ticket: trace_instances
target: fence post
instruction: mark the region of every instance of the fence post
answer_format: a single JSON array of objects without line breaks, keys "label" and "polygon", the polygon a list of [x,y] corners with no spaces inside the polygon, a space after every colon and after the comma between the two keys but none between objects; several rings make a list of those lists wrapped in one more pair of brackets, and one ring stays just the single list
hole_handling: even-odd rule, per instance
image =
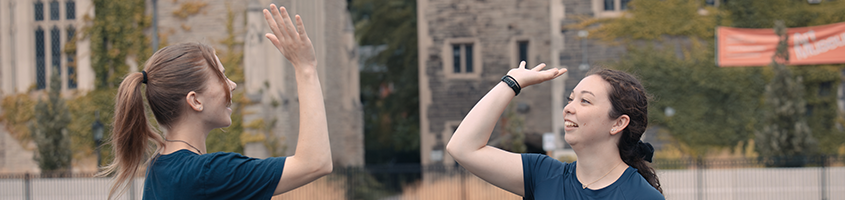
[{"label": "fence post", "polygon": [[697,167],[696,168],[696,199],[699,200],[703,200],[704,198],[704,180],[703,173],[705,165],[702,157],[698,156],[694,161]]},{"label": "fence post", "polygon": [[24,174],[24,194],[25,200],[30,200],[31,198],[31,192],[30,187],[31,183],[30,182],[30,175],[28,172]]},{"label": "fence post", "polygon": [[826,167],[828,163],[827,162],[827,156],[819,156],[820,160],[819,162],[821,167],[820,176],[820,183],[821,199],[824,200],[828,200],[827,193],[827,186],[828,188],[827,181],[827,169]]},{"label": "fence post", "polygon": [[130,178],[130,183],[129,195],[129,199],[131,200],[135,200],[135,178],[134,176]]},{"label": "fence post", "polygon": [[458,168],[459,167],[455,167],[459,172],[460,179],[461,185],[461,195],[463,200],[466,200],[467,198],[466,187],[465,178],[466,180],[465,174],[466,170],[462,167]]}]

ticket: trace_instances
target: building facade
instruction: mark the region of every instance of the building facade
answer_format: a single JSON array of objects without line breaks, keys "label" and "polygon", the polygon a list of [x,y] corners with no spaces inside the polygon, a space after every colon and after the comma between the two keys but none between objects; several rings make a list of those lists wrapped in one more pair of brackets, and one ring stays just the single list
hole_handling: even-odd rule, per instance
[{"label": "building facade", "polygon": [[[301,15],[318,57],[318,68],[325,99],[333,158],[336,166],[359,166],[364,164],[363,115],[359,92],[358,65],[352,23],[344,0],[253,0],[245,1],[223,0],[204,0],[198,1],[180,0],[166,1],[158,0],[156,4],[158,15],[158,32],[163,43],[201,42],[214,47],[219,55],[227,50],[244,52],[243,61],[245,81],[241,86],[252,103],[245,108],[243,124],[250,124],[262,119],[267,126],[247,128],[245,131],[273,140],[270,146],[262,142],[254,142],[245,144],[245,154],[253,157],[288,156],[293,154],[297,142],[299,109],[293,67],[263,35],[269,31],[261,11],[272,3],[287,7],[290,13]],[[50,80],[49,75],[54,72],[60,72],[64,97],[83,94],[94,89],[94,73],[91,67],[90,42],[81,36],[85,15],[95,16],[92,0],[0,0],[0,97],[45,89]],[[34,145],[22,146],[0,124],[0,172],[38,172],[37,165],[32,159]],[[236,41],[244,43],[228,50],[223,42],[229,35],[226,22],[231,18]],[[137,71],[144,64],[127,61],[132,71]],[[75,48],[66,50],[65,46],[73,38],[77,38]],[[149,0],[146,5],[148,14],[153,14],[153,2]],[[148,35],[153,35],[152,29],[148,29]],[[185,12],[189,7],[197,10]]]},{"label": "building facade", "polygon": [[[498,0],[476,1],[434,0],[418,0],[419,73],[421,121],[421,164],[451,166],[456,163],[445,151],[445,147],[459,124],[469,111],[511,68],[515,68],[521,60],[527,61],[529,68],[543,62],[549,67],[566,68],[570,71],[553,81],[525,88],[511,103],[517,115],[524,117],[523,130],[529,152],[547,153],[559,156],[572,153],[568,151],[562,138],[564,130],[562,110],[566,102],[566,96],[584,76],[586,72],[598,63],[618,57],[624,53],[624,47],[607,46],[590,40],[579,30],[569,30],[567,26],[578,22],[574,16],[611,17],[621,16],[629,0],[530,0],[516,1]],[[501,123],[494,130],[488,144],[496,146],[503,140]],[[554,150],[543,150],[543,134],[553,135]]]}]

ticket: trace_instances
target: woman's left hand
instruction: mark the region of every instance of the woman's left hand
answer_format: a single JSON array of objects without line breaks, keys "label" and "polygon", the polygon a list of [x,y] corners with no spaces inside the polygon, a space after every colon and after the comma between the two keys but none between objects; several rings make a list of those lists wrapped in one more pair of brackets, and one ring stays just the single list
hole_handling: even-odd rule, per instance
[{"label": "woman's left hand", "polygon": [[288,60],[292,63],[296,70],[312,70],[316,68],[317,62],[314,49],[310,39],[307,35],[301,17],[296,14],[296,28],[284,7],[276,8],[275,4],[271,4],[271,10],[264,9],[264,17],[273,33],[264,34],[284,56]]},{"label": "woman's left hand", "polygon": [[542,70],[547,64],[542,63],[529,70],[525,68],[526,62],[522,60],[518,68],[511,69],[507,74],[513,77],[519,84],[523,88],[532,85],[544,82],[555,78],[567,72],[567,69],[563,68],[564,69],[551,68],[553,69]]}]

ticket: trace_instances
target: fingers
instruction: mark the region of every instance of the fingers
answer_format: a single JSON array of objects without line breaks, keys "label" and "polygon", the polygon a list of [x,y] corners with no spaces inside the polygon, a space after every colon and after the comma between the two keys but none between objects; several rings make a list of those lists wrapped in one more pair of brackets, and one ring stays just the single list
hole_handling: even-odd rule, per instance
[{"label": "fingers", "polygon": [[277,25],[277,24],[273,18],[273,17],[270,12],[272,12],[266,9],[262,12],[264,12],[265,19],[267,23],[274,35],[274,39],[276,34],[277,35],[281,34]]},{"label": "fingers", "polygon": [[305,40],[307,37],[306,31],[304,27],[304,23],[303,23],[301,18],[300,15],[296,15],[295,18],[296,18],[296,22],[298,33],[299,33],[300,39]]},{"label": "fingers", "polygon": [[543,69],[546,65],[545,63],[540,63],[542,64],[539,64],[530,70],[536,71],[539,71]]},{"label": "fingers", "polygon": [[526,62],[525,61],[521,61],[519,65],[518,69],[525,69]]},{"label": "fingers", "polygon": [[287,38],[287,30],[285,29],[289,28],[285,26],[283,19],[283,17],[279,11],[284,9],[284,7],[280,8],[276,9],[278,8],[274,5],[276,4],[271,4],[272,15],[274,20],[274,22],[277,28],[278,32],[275,33],[277,37],[280,41],[286,40]]},{"label": "fingers", "polygon": [[277,37],[273,34],[269,33],[266,33],[265,36],[266,37],[276,46],[280,46],[281,44]]},{"label": "fingers", "polygon": [[296,31],[294,27],[294,25],[291,20],[288,12],[287,12],[285,7],[281,7],[280,9],[283,21],[282,20],[283,26],[286,28],[282,31],[285,31],[286,35],[285,34],[286,39],[288,38],[292,38],[296,35]]}]

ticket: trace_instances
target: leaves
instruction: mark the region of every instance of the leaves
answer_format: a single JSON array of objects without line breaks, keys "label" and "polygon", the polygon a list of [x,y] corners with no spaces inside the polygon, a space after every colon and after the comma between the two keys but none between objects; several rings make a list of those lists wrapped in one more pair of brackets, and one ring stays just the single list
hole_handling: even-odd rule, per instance
[{"label": "leaves", "polygon": [[366,162],[370,164],[393,162],[419,163],[419,108],[417,62],[416,2],[412,0],[355,0],[350,3],[350,8],[356,29],[355,34],[360,45],[372,47],[374,55],[364,59],[364,63],[361,67],[361,98],[364,107]]}]

